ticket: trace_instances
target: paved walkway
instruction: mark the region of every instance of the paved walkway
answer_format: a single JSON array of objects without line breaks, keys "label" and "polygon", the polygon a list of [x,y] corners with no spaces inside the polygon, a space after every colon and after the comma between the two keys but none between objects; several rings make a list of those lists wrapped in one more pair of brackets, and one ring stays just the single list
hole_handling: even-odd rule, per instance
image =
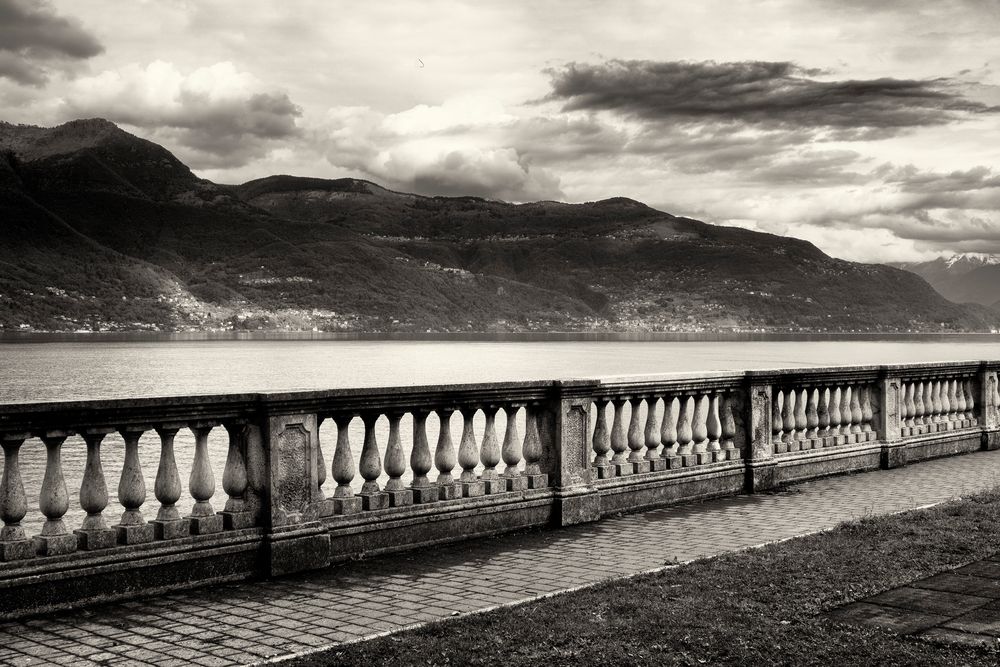
[{"label": "paved walkway", "polygon": [[1000,555],[988,558],[843,606],[827,613],[827,616],[841,622],[885,628],[901,634],[925,636],[963,644],[995,646],[1000,642]]},{"label": "paved walkway", "polygon": [[678,561],[686,561],[830,528],[841,521],[931,504],[1000,484],[1000,449],[918,464],[902,468],[808,482],[774,495],[739,496],[641,513],[563,529],[529,532],[377,558],[271,581],[226,585],[0,625],[0,663],[16,665],[58,664],[69,665],[234,665],[261,662],[401,628],[654,569]]}]

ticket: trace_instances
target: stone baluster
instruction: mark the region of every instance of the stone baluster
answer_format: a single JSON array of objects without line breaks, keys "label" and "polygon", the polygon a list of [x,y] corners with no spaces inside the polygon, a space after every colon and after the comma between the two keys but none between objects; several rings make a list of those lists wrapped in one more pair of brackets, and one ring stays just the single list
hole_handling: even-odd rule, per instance
[{"label": "stone baluster", "polygon": [[970,425],[976,425],[978,421],[976,413],[976,402],[974,398],[973,387],[973,381],[970,379],[965,379],[963,385],[965,393],[967,408],[967,417],[971,423]]},{"label": "stone baluster", "polygon": [[958,427],[965,427],[967,418],[967,406],[963,384],[963,380],[955,380],[954,390],[956,402],[955,403],[955,419],[958,423]]},{"label": "stone baluster", "polygon": [[334,421],[337,427],[337,438],[331,471],[332,477],[337,483],[333,497],[333,508],[335,513],[344,515],[357,513],[362,510],[362,499],[356,496],[352,486],[356,472],[349,432],[349,427],[354,415],[347,413],[343,413],[334,416]]},{"label": "stone baluster", "polygon": [[149,542],[154,539],[154,527],[147,523],[140,510],[145,501],[146,489],[138,453],[139,441],[146,428],[127,428],[119,431],[125,443],[125,454],[123,467],[118,487],[118,499],[124,509],[118,525],[114,526],[119,544],[131,545]]},{"label": "stone baluster", "polygon": [[679,403],[675,396],[665,396],[661,432],[661,440],[664,446],[662,454],[668,469],[673,469],[681,466],[682,462],[677,454],[678,448],[678,431],[677,427]]},{"label": "stone baluster", "polygon": [[903,386],[903,415],[904,419],[903,424],[903,435],[908,436],[913,434],[913,430],[915,426],[915,416],[916,408],[914,400],[915,383],[911,382],[906,382]]},{"label": "stone baluster", "polygon": [[627,437],[627,444],[629,448],[628,462],[632,465],[632,472],[636,474],[649,472],[649,465],[642,455],[642,451],[644,447],[643,426],[640,416],[640,408],[643,399],[637,397],[629,398],[630,410],[630,416]]},{"label": "stone baluster", "polygon": [[721,420],[719,414],[719,392],[711,392],[709,399],[709,406],[706,421],[706,434],[708,441],[706,450],[713,461],[718,461],[725,460],[725,456],[722,452],[721,442],[722,430]]},{"label": "stone baluster", "polygon": [[21,523],[27,512],[27,501],[20,472],[19,451],[27,435],[6,433],[0,436],[0,440],[4,453],[4,466],[2,478],[0,478],[0,517],[5,525],[0,530],[0,560],[5,562],[28,559],[34,555],[34,547],[31,540],[27,538]]},{"label": "stone baluster", "polygon": [[946,422],[948,422],[950,428],[954,428],[953,422],[955,422],[958,403],[956,391],[957,389],[957,382],[955,379],[945,380],[945,382],[942,399]]},{"label": "stone baluster", "polygon": [[500,493],[506,489],[506,484],[499,476],[495,468],[501,460],[501,450],[495,427],[495,418],[498,408],[494,406],[484,407],[485,423],[484,433],[481,448],[481,460],[485,469],[480,478],[484,483],[486,494]]},{"label": "stone baluster", "polygon": [[400,424],[403,414],[399,412],[391,412],[387,415],[389,422],[390,428],[385,457],[385,470],[389,478],[384,489],[388,499],[390,507],[400,507],[412,505],[413,501],[412,492],[401,479],[406,470],[406,460],[400,437]]},{"label": "stone baluster", "polygon": [[208,437],[213,427],[212,425],[195,424],[190,427],[195,437],[195,452],[189,479],[189,490],[192,496],[196,501],[188,517],[192,534],[201,535],[219,532],[223,529],[224,522],[221,516],[217,515],[211,503],[215,490],[215,482],[208,449]]},{"label": "stone baluster", "polygon": [[808,391],[803,389],[795,393],[794,419],[795,431],[795,438],[799,443],[800,449],[808,449],[812,446],[806,441],[807,425],[807,413]]},{"label": "stone baluster", "polygon": [[735,460],[740,458],[741,453],[735,444],[736,428],[735,413],[736,407],[732,392],[726,391],[722,397],[721,408],[722,450],[727,460]]},{"label": "stone baluster", "polygon": [[833,438],[830,444],[835,445],[843,444],[846,441],[841,438],[842,417],[840,407],[841,400],[840,393],[840,388],[832,385],[829,389],[830,436]]},{"label": "stone baluster", "polygon": [[160,442],[159,462],[154,483],[154,495],[159,504],[157,516],[151,523],[153,527],[155,539],[166,540],[190,536],[190,522],[181,516],[176,506],[182,491],[181,481],[175,460],[174,447],[175,437],[182,425],[176,425],[162,425],[156,429]]},{"label": "stone baluster", "polygon": [[798,446],[794,445],[795,439],[795,401],[796,397],[793,389],[783,391],[782,422],[783,440],[788,446],[788,451],[798,451]]},{"label": "stone baluster", "polygon": [[915,387],[914,392],[914,422],[917,434],[925,432],[924,426],[926,423],[926,407],[924,403],[924,386],[922,381],[914,382]]},{"label": "stone baluster", "polygon": [[480,459],[479,451],[474,432],[474,418],[478,408],[471,406],[466,406],[460,410],[463,420],[463,426],[458,455],[458,462],[462,469],[459,481],[462,497],[479,497],[485,494],[485,484],[477,478],[475,470]]},{"label": "stone baluster", "polygon": [[941,408],[940,384],[935,380],[931,380],[925,385],[924,404],[927,408],[927,423],[931,425],[931,432],[937,430],[937,423],[942,420],[940,416]]},{"label": "stone baluster", "polygon": [[450,500],[461,497],[461,486],[455,482],[452,472],[457,463],[451,432],[451,419],[454,412],[453,408],[437,409],[439,420],[439,427],[438,438],[434,456],[435,460],[435,466],[438,471],[436,482],[439,490],[439,496],[441,500]]},{"label": "stone baluster", "polygon": [[526,481],[520,472],[519,467],[523,454],[522,443],[518,434],[516,419],[520,404],[510,404],[504,408],[507,418],[505,430],[505,435],[502,447],[502,457],[505,464],[505,468],[502,474],[508,492],[522,491],[527,488]]},{"label": "stone baluster", "polygon": [[783,419],[785,402],[783,392],[779,389],[775,388],[773,392],[772,403],[772,444],[775,453],[783,453],[788,451],[788,446],[786,441],[783,436]]},{"label": "stone baluster", "polygon": [[437,501],[440,497],[437,487],[432,484],[428,476],[432,466],[432,458],[426,432],[426,421],[429,411],[421,410],[412,410],[413,426],[413,434],[410,464],[413,474],[411,486],[414,504],[423,504]]},{"label": "stone baluster", "polygon": [[595,402],[596,418],[592,442],[592,446],[595,453],[593,464],[597,479],[606,479],[614,476],[614,470],[607,455],[611,448],[611,436],[607,425],[606,410],[609,401],[603,399],[599,399]]},{"label": "stone baluster", "polygon": [[847,443],[853,441],[850,436],[852,429],[852,424],[853,414],[851,406],[852,398],[852,392],[849,385],[843,385],[841,389],[840,397],[841,401],[840,407],[841,419],[841,433],[843,436],[843,442]]},{"label": "stone baluster", "polygon": [[35,547],[24,533],[24,528],[21,523],[28,511],[28,500],[24,493],[24,484],[21,480],[21,466],[18,455],[27,434],[4,433],[0,438],[4,456],[3,476],[0,480],[0,519],[3,519],[3,529],[0,529],[0,560],[6,561],[24,560],[35,555]]},{"label": "stone baluster", "polygon": [[634,468],[628,461],[625,453],[629,450],[623,415],[624,409],[624,399],[613,399],[612,403],[614,411],[610,442],[611,448],[614,453],[611,462],[617,476],[631,474]]},{"label": "stone baluster", "polygon": [[114,431],[108,427],[107,429],[90,429],[82,434],[87,447],[87,456],[83,478],[79,494],[80,506],[87,513],[80,528],[74,531],[78,541],[78,548],[82,550],[95,550],[109,548],[116,544],[116,532],[108,526],[103,513],[108,504],[109,496],[101,459],[101,445],[105,435]]},{"label": "stone baluster", "polygon": [[327,473],[325,460],[320,441],[320,433],[322,424],[327,416],[319,414],[316,417],[316,448],[315,446],[317,461],[317,483],[316,496],[317,502],[325,503],[326,499],[325,493],[322,488],[327,478]]},{"label": "stone baluster", "polygon": [[810,442],[811,447],[815,448],[821,446],[818,441],[819,435],[819,417],[818,413],[819,391],[816,387],[805,391],[807,395],[806,401],[805,416],[806,439]]},{"label": "stone baluster", "polygon": [[[867,384],[862,386],[861,414],[862,424],[862,433],[874,433],[873,424],[874,412],[871,399],[873,391],[873,385]],[[864,437],[869,438],[869,436]]]},{"label": "stone baluster", "polygon": [[542,449],[539,420],[543,417],[540,406],[529,404],[525,406],[525,433],[523,443],[523,455],[525,463],[524,478],[529,489],[541,489],[548,487],[548,475],[541,472],[540,462],[542,454]]},{"label": "stone baluster", "polygon": [[828,387],[818,388],[817,418],[817,436],[820,440],[820,447],[827,445],[826,438],[829,437],[831,428],[830,407],[831,393]]},{"label": "stone baluster", "polygon": [[[933,388],[932,397],[934,409],[934,422],[938,424],[942,423],[945,419],[943,407],[942,392],[942,380],[935,380],[933,383]],[[942,430],[939,426],[938,430]]]},{"label": "stone baluster", "polygon": [[68,509],[68,494],[61,466],[61,447],[68,434],[64,432],[52,432],[43,436],[42,440],[46,448],[46,466],[39,498],[39,509],[46,518],[41,534],[33,537],[36,552],[42,556],[64,554],[76,551],[79,540],[75,535],[68,533],[62,518]]},{"label": "stone baluster", "polygon": [[665,469],[665,462],[660,453],[659,448],[661,444],[660,425],[656,412],[657,397],[653,396],[648,396],[645,401],[647,406],[644,436],[644,441],[646,449],[645,456],[648,466],[651,471],[659,471]]},{"label": "stone baluster", "polygon": [[364,480],[360,494],[363,511],[370,511],[389,508],[389,500],[388,495],[382,492],[377,481],[382,474],[381,454],[378,448],[375,431],[377,421],[380,416],[378,412],[365,412],[362,416],[362,421],[364,425],[364,437],[361,455],[359,463],[359,472]]},{"label": "stone baluster", "polygon": [[[249,481],[245,453],[248,428],[247,424],[238,422],[225,422],[224,426],[228,436],[227,456],[222,479],[223,490],[228,495],[223,511],[219,513],[223,521],[223,527],[228,530],[238,530],[253,527],[255,519],[246,502],[246,494],[249,487]],[[319,470],[323,470],[322,465]]]},{"label": "stone baluster", "polygon": [[708,452],[707,448],[708,442],[707,419],[708,411],[708,396],[704,394],[698,393],[694,395],[694,411],[692,421],[693,450],[697,458],[697,464],[703,464],[712,462],[712,454]]},{"label": "stone baluster", "polygon": [[857,435],[863,432],[862,426],[863,412],[860,399],[861,389],[861,385],[857,384],[851,387],[851,400],[850,404],[851,414],[851,434]]},{"label": "stone baluster", "polygon": [[683,467],[688,467],[697,464],[697,456],[693,450],[694,445],[693,440],[694,435],[692,425],[692,413],[694,409],[694,397],[690,395],[683,395],[680,399],[679,413],[677,430],[678,454],[682,461]]}]

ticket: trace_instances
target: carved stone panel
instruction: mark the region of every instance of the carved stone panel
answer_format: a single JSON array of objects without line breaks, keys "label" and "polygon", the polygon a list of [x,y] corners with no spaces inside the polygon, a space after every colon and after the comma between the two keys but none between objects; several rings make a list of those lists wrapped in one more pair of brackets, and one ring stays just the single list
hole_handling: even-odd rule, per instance
[{"label": "carved stone panel", "polygon": [[750,389],[751,404],[750,409],[750,433],[752,439],[750,445],[750,455],[752,460],[761,460],[773,458],[773,445],[771,441],[772,397],[772,391],[770,385],[753,385]]},{"label": "carved stone panel", "polygon": [[590,444],[588,438],[589,416],[587,410],[588,405],[580,403],[563,403],[563,410],[561,436],[561,478],[559,486],[564,488],[574,486],[590,484],[589,467]]},{"label": "carved stone panel", "polygon": [[311,486],[312,472],[310,438],[310,433],[305,423],[287,423],[272,442],[271,458],[274,493],[272,502],[277,515],[278,523],[294,522],[293,515],[300,515],[311,500]]},{"label": "carved stone panel", "polygon": [[872,408],[877,416],[875,422],[878,426],[878,435],[880,439],[887,441],[897,441],[901,436],[900,430],[901,426],[901,393],[899,380],[893,378],[883,381],[880,404],[872,403]]}]

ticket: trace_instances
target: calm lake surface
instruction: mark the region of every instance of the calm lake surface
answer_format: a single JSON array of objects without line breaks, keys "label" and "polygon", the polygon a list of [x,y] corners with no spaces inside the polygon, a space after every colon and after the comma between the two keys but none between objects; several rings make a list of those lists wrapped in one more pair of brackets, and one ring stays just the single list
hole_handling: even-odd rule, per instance
[{"label": "calm lake surface", "polygon": [[[653,336],[504,336],[491,339],[352,339],[306,336],[75,336],[57,335],[0,336],[0,403],[277,390],[337,388],[606,376],[760,368],[1000,359],[1000,335],[855,337],[836,339],[828,336],[740,337],[675,335]],[[72,530],[83,520],[77,501],[86,450],[80,438],[70,438],[63,447],[63,466],[71,501],[65,524]],[[35,508],[44,470],[44,447],[34,438],[22,448],[22,472],[30,507]],[[113,524],[121,510],[114,498],[122,463],[121,438],[111,434],[103,446],[104,468],[113,503],[105,513]],[[152,493],[159,449],[156,433],[145,434],[140,449],[147,486],[146,518],[154,518],[157,505]],[[224,428],[214,429],[210,442],[217,489],[213,504],[220,510],[225,500],[221,479],[227,444]],[[189,474],[193,452],[193,436],[182,430],[175,443],[182,480]],[[327,420],[319,433],[327,465],[332,461],[336,427]],[[358,460],[363,431],[357,418],[349,430]],[[23,523],[30,532],[36,531],[44,518],[33,508]],[[428,421],[428,437],[433,448],[439,426],[433,414]],[[456,447],[461,431],[460,416],[451,423]],[[384,448],[386,428],[384,416],[379,425],[379,448]],[[187,509],[194,502],[184,496],[178,506]],[[505,422],[501,412],[497,426],[501,439]],[[475,421],[477,435],[482,433],[482,414]],[[406,417],[401,430],[408,435],[409,421]],[[323,488],[331,493],[334,483],[330,479]]]}]

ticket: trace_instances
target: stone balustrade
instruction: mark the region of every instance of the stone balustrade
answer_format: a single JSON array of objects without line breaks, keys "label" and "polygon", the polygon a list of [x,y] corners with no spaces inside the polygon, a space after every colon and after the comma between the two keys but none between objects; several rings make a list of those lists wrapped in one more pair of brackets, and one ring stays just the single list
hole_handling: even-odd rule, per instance
[{"label": "stone balustrade", "polygon": [[[901,465],[931,457],[1000,447],[998,361],[890,366],[847,367],[440,386],[0,405],[0,444],[5,455],[0,490],[0,617],[76,604],[219,581],[266,576],[325,566],[333,560],[545,524],[566,525],[689,499],[770,489],[783,483],[849,471]],[[22,447],[29,439],[44,446],[44,477],[27,495],[21,468]],[[63,459],[67,448],[85,449],[85,463],[69,477],[79,481],[68,488]],[[157,466],[144,468],[142,462],[155,452]],[[210,439],[228,446],[213,454]],[[187,464],[179,470],[177,446]]]}]

